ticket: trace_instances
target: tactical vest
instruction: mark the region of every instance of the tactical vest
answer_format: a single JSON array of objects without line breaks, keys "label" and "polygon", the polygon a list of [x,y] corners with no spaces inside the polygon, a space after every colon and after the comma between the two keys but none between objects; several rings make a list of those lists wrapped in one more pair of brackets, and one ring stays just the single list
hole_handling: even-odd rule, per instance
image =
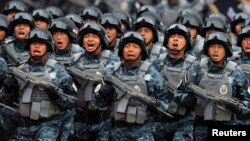
[{"label": "tactical vest", "polygon": [[[175,86],[174,90],[175,89],[176,89],[180,82],[184,77],[186,72],[191,65],[196,59],[197,58],[191,55],[187,55],[185,59],[182,67],[173,67],[165,65],[164,65],[162,70],[161,71],[161,72],[163,75],[166,85],[167,86],[170,86],[166,84],[169,83],[173,86]],[[170,98],[171,102],[169,106],[169,112],[174,114],[175,113],[180,115],[184,115],[186,112],[186,108],[182,106],[178,106],[173,100],[173,98]],[[174,96],[174,92],[168,91],[172,96]],[[169,87],[167,88],[170,89]]]},{"label": "tactical vest", "polygon": [[[124,121],[128,123],[132,123],[143,124],[148,118],[147,110],[147,106],[140,102],[134,98],[129,96],[128,94],[124,94],[124,93],[120,91],[120,89],[115,87],[116,92],[118,96],[114,103],[114,109],[115,107],[114,113],[114,117],[115,121]],[[142,93],[146,95],[148,95],[146,81],[145,83],[144,77],[147,72],[148,72],[148,68],[150,67],[150,63],[145,61],[140,66],[138,74],[132,76],[123,74],[122,69],[120,66],[122,62],[117,62],[113,65],[115,65],[115,77],[116,77],[125,83],[137,89]],[[126,103],[128,104],[123,104]]]},{"label": "tactical vest", "polygon": [[151,51],[150,56],[149,54],[150,58],[149,59],[151,62],[157,59],[158,59],[162,61],[166,58],[167,54],[168,53],[161,54],[161,52],[160,52],[162,47],[164,47],[159,44],[154,44]]},{"label": "tactical vest", "polygon": [[[218,74],[208,73],[208,65],[207,67],[208,62],[208,58],[202,58],[200,64],[201,69],[201,73],[203,74],[202,78],[199,84],[199,86],[210,91],[223,95],[223,96],[231,98],[232,96],[232,88],[231,81],[232,81],[230,77],[231,73],[234,71],[237,64],[231,61],[228,62],[223,72],[223,74]],[[196,115],[205,117],[204,118],[204,120],[228,121],[230,120],[232,116],[232,112],[225,107],[225,105],[222,105],[217,103],[213,101],[207,101],[198,98],[196,107],[195,108]]]},{"label": "tactical vest", "polygon": [[16,64],[22,62],[27,61],[30,55],[28,51],[25,51],[21,53],[17,52],[14,45],[14,42],[9,43],[11,44],[7,44],[3,46],[3,50],[6,54],[7,60],[9,65],[10,64]]},{"label": "tactical vest", "polygon": [[[93,81],[87,80],[83,82],[80,80],[74,77],[74,80],[75,79],[81,83],[80,85],[81,85],[77,92],[77,98],[79,99],[77,102],[78,107],[87,108],[90,110],[95,110],[99,109],[100,110],[105,110],[97,107],[94,103],[93,100],[94,89],[92,88],[95,88],[96,81]],[[86,64],[86,65],[81,63],[82,61],[84,62],[84,60],[80,59],[81,60],[76,63],[76,67],[82,71],[86,71],[102,75],[104,72],[105,67],[111,54],[112,53],[108,50],[103,50],[101,54],[100,62],[97,64]],[[72,75],[74,76],[74,74]]]},{"label": "tactical vest", "polygon": [[[22,117],[29,117],[30,119],[37,120],[40,118],[48,118],[52,116],[60,113],[59,107],[52,102],[50,100],[47,93],[45,92],[43,87],[33,84],[30,82],[24,82],[21,86],[20,91],[19,108],[20,113]],[[46,63],[43,71],[39,72],[29,72],[28,67],[30,67],[26,64],[19,66],[23,71],[28,72],[31,74],[44,80],[52,83],[51,72],[57,62],[56,60],[49,59]]]},{"label": "tactical vest", "polygon": [[55,56],[55,54],[51,54],[50,57],[52,59],[57,60],[58,63],[64,66],[65,65],[71,65],[79,59],[82,54],[80,47],[80,46],[73,44],[71,44],[70,50],[70,54],[72,54],[68,57],[62,56]]}]

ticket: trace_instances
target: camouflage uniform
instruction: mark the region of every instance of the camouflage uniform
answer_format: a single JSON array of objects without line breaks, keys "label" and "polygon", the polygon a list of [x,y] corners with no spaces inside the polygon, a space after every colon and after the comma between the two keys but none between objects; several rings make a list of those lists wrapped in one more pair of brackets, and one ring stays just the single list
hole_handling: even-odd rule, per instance
[{"label": "camouflage uniform", "polygon": [[[99,91],[96,96],[97,103],[101,106],[105,106],[113,103],[113,127],[111,135],[112,140],[122,141],[133,140],[144,140],[153,141],[154,139],[155,128],[154,127],[153,117],[157,115],[153,112],[148,110],[147,105],[140,102],[134,98],[127,98],[127,94],[122,93],[116,86],[115,84],[109,84],[114,88],[113,95],[110,95],[110,93],[106,92],[107,95],[103,96],[102,90],[108,85],[103,85]],[[126,33],[121,39],[121,43],[119,47],[118,55],[123,58],[122,52],[124,47],[126,43],[132,42],[137,44],[141,47],[142,53],[142,61],[138,63],[135,67],[131,67],[122,60],[121,62],[116,62],[112,65],[109,65],[106,69],[104,74],[106,79],[111,76],[117,78],[124,83],[137,89],[144,94],[149,96],[155,98],[159,107],[166,111],[168,106],[167,95],[166,90],[164,86],[163,79],[159,72],[148,62],[144,61],[147,57],[147,53],[143,38],[136,32],[131,31]],[[118,106],[124,99],[128,99],[128,104],[125,111],[121,112],[118,111]],[[136,109],[136,113],[132,112]]]},{"label": "camouflage uniform", "polygon": [[[78,87],[77,94],[78,101],[77,102],[77,111],[75,119],[75,140],[93,140],[108,141],[110,137],[111,123],[110,115],[110,111],[109,107],[103,108],[99,108],[94,102],[93,96],[95,87],[97,83],[96,81],[100,81],[101,80],[92,80],[87,77],[83,79],[78,78],[77,74],[70,72],[70,74],[73,78],[75,83]],[[68,69],[74,68],[78,70],[83,72],[84,77],[84,72],[93,73],[97,75],[102,75],[106,66],[120,60],[118,56],[112,54],[110,50],[104,50],[108,47],[108,42],[105,36],[105,32],[103,28],[100,24],[89,24],[87,23],[81,28],[79,36],[80,41],[79,42],[80,46],[83,46],[83,39],[85,35],[89,33],[95,34],[101,39],[101,44],[96,48],[101,48],[100,54],[93,54],[86,49],[72,66],[68,66],[67,70]]]},{"label": "camouflage uniform", "polygon": [[[243,87],[246,82],[244,73],[240,69],[238,65],[234,62],[225,60],[223,66],[219,66],[213,62],[210,58],[203,58],[199,61],[195,61],[188,71],[187,74],[187,80],[190,82],[203,88],[222,95],[226,97],[233,98],[231,97],[237,98],[244,103],[246,97],[244,87]],[[214,101],[206,101],[206,102],[202,99],[197,97],[197,102],[194,108],[196,113],[195,130],[194,135],[195,133],[195,139],[200,141],[207,140],[207,125],[215,125],[238,124],[238,121],[235,120],[233,114],[239,114],[240,112],[239,110],[233,107],[226,106],[225,104],[219,104]],[[224,46],[226,53],[226,57],[232,56],[232,48],[230,40],[228,35],[224,33],[220,32],[215,32],[210,34],[207,38],[205,42],[204,50],[204,54],[208,55],[208,49],[211,44],[216,43],[221,44]],[[190,96],[188,92],[192,93],[187,88],[184,92],[181,88],[179,92],[178,90],[178,95],[177,100],[181,101],[186,96]],[[218,106],[224,107],[226,109],[219,108]]]},{"label": "camouflage uniform", "polygon": [[[19,82],[17,82],[19,87],[17,91],[13,91],[11,92],[3,90],[3,95],[14,96],[19,99],[19,112],[21,116],[19,119],[19,125],[16,130],[16,140],[56,140],[59,136],[63,122],[62,119],[67,115],[67,109],[74,106],[75,100],[63,95],[58,95],[57,92],[48,91],[46,87],[37,85],[32,85],[32,83],[26,82],[17,77]],[[57,86],[62,86],[65,93],[75,94],[72,87],[72,79],[62,66],[58,64],[55,60],[49,59],[44,60],[46,61],[33,62],[31,59],[17,67],[22,71],[35,76]],[[28,49],[33,41],[38,41],[47,43],[47,51],[52,51],[53,44],[52,41],[52,37],[49,31],[40,29],[33,29],[29,35],[25,49]],[[15,80],[15,78],[8,78],[10,79]],[[24,85],[25,82],[28,85]],[[50,106],[46,108],[49,104]]]},{"label": "camouflage uniform", "polygon": [[6,38],[8,33],[9,26],[9,22],[7,18],[8,17],[2,14],[0,14],[0,31],[4,31],[5,33],[5,37],[2,38],[4,39],[0,39],[0,57],[4,58],[5,60],[6,58],[6,56],[4,52],[3,51],[3,47],[5,43]]}]

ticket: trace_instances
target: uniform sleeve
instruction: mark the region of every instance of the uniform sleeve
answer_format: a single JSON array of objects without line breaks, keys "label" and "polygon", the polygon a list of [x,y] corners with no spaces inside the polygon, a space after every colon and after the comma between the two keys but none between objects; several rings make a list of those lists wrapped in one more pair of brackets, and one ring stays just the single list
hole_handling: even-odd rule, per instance
[{"label": "uniform sleeve", "polygon": [[169,104],[168,98],[167,100],[168,94],[166,88],[164,84],[164,81],[162,76],[152,65],[149,69],[149,73],[145,75],[145,80],[147,85],[148,95],[155,98],[158,105],[161,108],[165,111],[167,111]]},{"label": "uniform sleeve", "polygon": [[[54,68],[52,73],[55,72],[56,76],[53,80],[53,83],[59,86],[62,86],[63,92],[69,95],[76,95],[76,92],[73,87],[73,82],[72,78],[62,66],[58,64],[56,64]],[[75,104],[75,100],[71,98],[66,96],[60,95],[60,97],[57,101],[58,104],[62,107],[73,107]]]}]

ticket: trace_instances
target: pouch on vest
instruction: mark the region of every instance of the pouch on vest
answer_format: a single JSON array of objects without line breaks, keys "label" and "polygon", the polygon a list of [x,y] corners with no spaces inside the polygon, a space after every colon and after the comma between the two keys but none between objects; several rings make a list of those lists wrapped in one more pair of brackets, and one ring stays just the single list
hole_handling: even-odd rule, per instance
[{"label": "pouch on vest", "polygon": [[115,102],[114,105],[114,107],[116,111],[115,110],[114,115],[115,121],[124,121],[124,120],[126,116],[124,112],[123,114],[121,113],[116,112],[117,110],[117,108],[118,102]]},{"label": "pouch on vest", "polygon": [[146,108],[142,107],[137,107],[137,114],[136,119],[136,123],[141,124],[142,124],[146,121],[144,120],[147,120],[147,112]]},{"label": "pouch on vest", "polygon": [[137,114],[137,108],[135,107],[128,106],[126,114],[126,122],[131,123],[135,123]]},{"label": "pouch on vest", "polygon": [[125,114],[126,113],[126,109],[128,105],[129,99],[125,98],[121,98],[118,102],[118,103],[117,107],[116,112]]},{"label": "pouch on vest", "polygon": [[41,107],[41,103],[39,102],[32,102],[31,110],[30,117],[30,118],[34,120],[38,120],[39,119]]},{"label": "pouch on vest", "polygon": [[51,105],[52,104],[48,101],[42,101],[41,103],[41,107],[40,116],[43,117],[47,118],[51,116],[49,109],[50,109]]}]

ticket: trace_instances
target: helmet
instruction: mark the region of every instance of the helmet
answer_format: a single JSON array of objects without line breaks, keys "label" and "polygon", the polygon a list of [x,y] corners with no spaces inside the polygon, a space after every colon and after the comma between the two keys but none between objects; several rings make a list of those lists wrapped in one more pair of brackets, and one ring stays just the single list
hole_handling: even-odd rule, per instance
[{"label": "helmet", "polygon": [[222,44],[224,47],[226,51],[227,57],[233,56],[231,55],[233,54],[231,40],[228,34],[221,32],[214,32],[210,34],[209,34],[207,38],[205,39],[203,53],[206,55],[208,55],[208,50],[210,45],[216,43]]},{"label": "helmet", "polygon": [[83,21],[81,17],[79,15],[75,14],[69,14],[64,17],[67,18],[73,21],[78,28],[81,28],[83,25]]},{"label": "helmet", "polygon": [[101,41],[102,47],[102,49],[104,49],[108,47],[108,41],[105,30],[99,23],[87,23],[80,29],[79,36],[79,45],[82,46],[83,46],[83,44],[82,40],[84,36],[88,33],[92,33],[98,35]]},{"label": "helmet", "polygon": [[16,14],[15,15],[11,21],[10,22],[10,34],[13,34],[14,27],[18,24],[23,23],[25,23],[29,25],[32,30],[35,26],[35,23],[33,18],[29,13],[25,12],[20,12]]},{"label": "helmet", "polygon": [[104,14],[100,17],[99,22],[103,27],[114,27],[119,33],[123,33],[122,25],[120,20],[113,15],[113,13],[106,13]]},{"label": "helmet", "polygon": [[3,12],[4,15],[7,15],[10,11],[21,12],[27,12],[28,10],[27,6],[21,1],[15,0],[11,0],[13,1],[9,1],[5,6]]},{"label": "helmet", "polygon": [[179,19],[179,23],[180,23],[188,27],[188,26],[195,27],[198,31],[199,34],[201,30],[200,28],[202,24],[196,17],[194,14],[191,13],[187,13],[185,14]]},{"label": "helmet", "polygon": [[6,31],[7,34],[9,26],[9,21],[6,15],[0,14],[0,29],[2,29]]},{"label": "helmet", "polygon": [[182,10],[178,13],[176,20],[176,22],[179,22],[180,19],[184,17],[187,13],[192,14],[199,22],[200,23],[202,24],[203,22],[203,20],[200,14],[196,11],[192,9],[188,9],[190,8]]},{"label": "helmet", "polygon": [[241,44],[242,40],[246,37],[250,37],[250,25],[246,25],[248,26],[243,27],[239,34],[238,33],[237,40],[237,46],[241,46]]},{"label": "helmet", "polygon": [[49,13],[44,9],[37,9],[32,12],[32,16],[34,19],[35,20],[40,20],[44,21],[49,24],[51,23],[52,18],[53,18],[51,14]]},{"label": "helmet", "polygon": [[143,12],[141,15],[141,17],[144,16],[144,17],[147,16],[152,18],[156,21],[157,29],[160,31],[164,31],[165,28],[160,16],[159,15],[159,14],[149,11],[145,11],[147,12]]},{"label": "helmet", "polygon": [[73,40],[77,38],[77,35],[76,26],[72,20],[71,22],[71,20],[64,17],[59,18],[55,19],[54,19],[50,25],[48,29],[51,33],[55,32],[56,31],[61,31],[67,33],[69,37]]},{"label": "helmet", "polygon": [[189,32],[188,31],[187,27],[182,24],[173,24],[166,30],[164,39],[163,46],[167,47],[167,43],[169,39],[170,36],[174,34],[179,34],[185,37],[186,41],[186,45],[185,52],[187,52],[191,50],[192,48],[191,41],[191,37]]},{"label": "helmet", "polygon": [[97,21],[102,14],[101,10],[99,8],[95,7],[88,7],[84,9],[83,10],[80,14],[80,15],[84,21],[85,18],[86,19],[93,19]]},{"label": "helmet", "polygon": [[249,18],[250,18],[249,15],[243,12],[241,12],[237,14],[233,17],[231,24],[231,30],[234,34],[235,32],[236,34],[235,27],[238,23],[244,23],[245,20]]},{"label": "helmet", "polygon": [[127,29],[128,30],[132,29],[132,20],[130,15],[126,11],[120,10],[116,9],[118,10],[113,10],[112,12],[114,16],[121,20],[122,23],[126,25]]},{"label": "helmet", "polygon": [[36,28],[32,30],[26,39],[27,44],[26,45],[25,49],[28,50],[29,50],[29,47],[32,42],[37,41],[45,42],[47,45],[47,52],[53,52],[54,45],[53,43],[53,39],[51,34],[48,30],[44,29]]},{"label": "helmet", "polygon": [[217,20],[223,24],[226,28],[227,30],[226,31],[227,33],[231,32],[231,27],[230,23],[228,19],[224,14],[220,13],[212,13],[214,14],[210,14],[208,18],[209,19],[213,19]]},{"label": "helmet", "polygon": [[202,36],[205,37],[205,33],[209,30],[214,30],[222,32],[227,33],[227,26],[226,28],[225,24],[221,23],[218,19],[209,18],[203,23],[202,28]]},{"label": "helmet", "polygon": [[149,11],[157,14],[157,12],[153,6],[148,5],[144,5],[136,12],[136,16],[137,18],[141,16],[142,13]]},{"label": "helmet", "polygon": [[118,49],[118,56],[121,58],[123,58],[123,49],[125,45],[125,44],[130,43],[134,43],[138,44],[141,48],[142,52],[142,60],[146,60],[146,59],[148,56],[147,47],[145,42],[143,38],[138,32],[133,31],[129,31],[125,33],[124,34],[121,38],[120,43]]},{"label": "helmet", "polygon": [[158,41],[158,31],[156,25],[156,21],[153,19],[149,17],[145,17],[147,16],[143,17],[143,16],[141,17],[140,17],[137,19],[136,20],[134,23],[134,30],[136,30],[136,32],[139,28],[143,27],[147,27],[151,29],[153,33],[153,39],[154,37],[153,41],[154,43]]},{"label": "helmet", "polygon": [[52,15],[53,19],[60,18],[58,17],[63,17],[64,15],[62,11],[62,9],[61,11],[58,7],[54,6],[50,6],[45,9],[45,10]]}]

